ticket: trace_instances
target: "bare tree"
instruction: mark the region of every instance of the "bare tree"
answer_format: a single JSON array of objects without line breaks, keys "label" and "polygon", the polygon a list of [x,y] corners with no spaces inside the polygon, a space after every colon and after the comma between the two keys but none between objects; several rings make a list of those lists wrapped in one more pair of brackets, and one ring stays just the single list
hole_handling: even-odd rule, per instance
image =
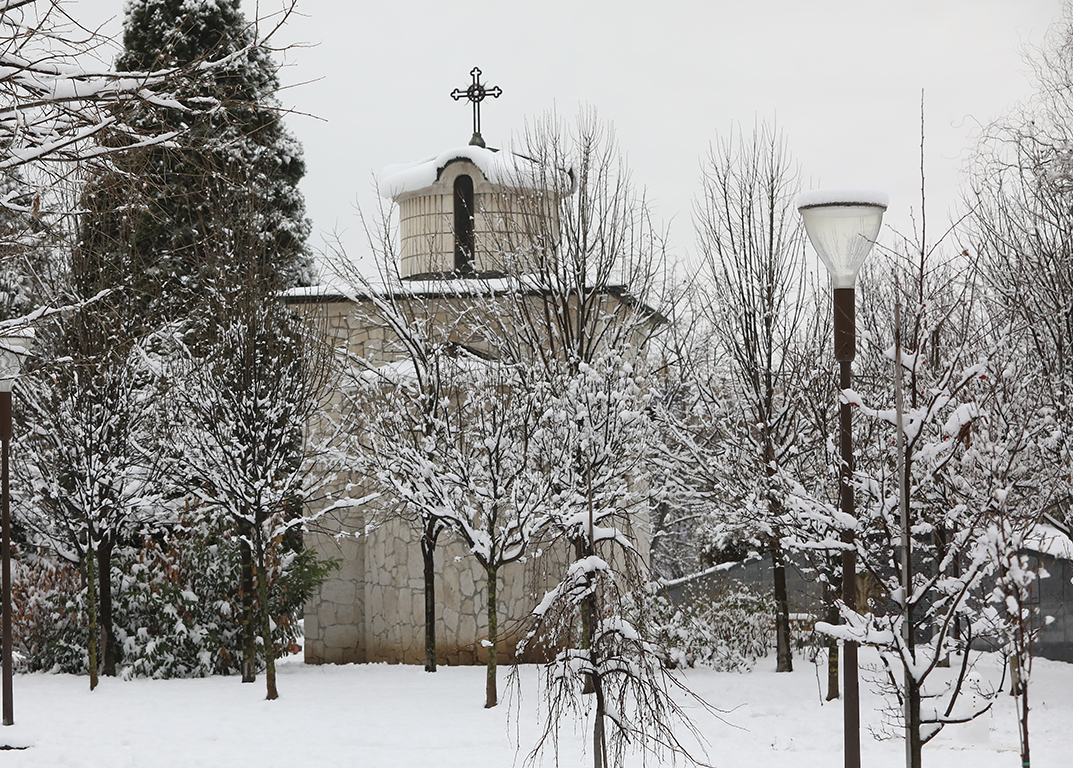
[{"label": "bare tree", "polygon": [[159,464],[149,454],[156,391],[161,383],[148,364],[143,349],[136,347],[85,350],[89,311],[82,310],[73,322],[64,322],[66,334],[50,334],[56,349],[69,351],[63,363],[39,366],[27,383],[20,404],[29,435],[24,441],[25,456],[20,473],[29,495],[20,506],[20,519],[41,543],[85,569],[89,624],[89,668],[91,689],[96,686],[98,671],[115,676],[119,653],[114,633],[112,591],[112,551],[159,512]]},{"label": "bare tree", "polygon": [[[1030,486],[1047,474],[1043,464],[1031,465],[1038,446],[1038,434],[1026,428],[1039,412],[1029,399],[1019,398],[1016,417],[991,382],[1008,375],[1010,361],[1024,353],[1010,346],[1009,328],[990,329],[979,306],[979,281],[970,263],[935,264],[935,253],[916,248],[901,256],[890,252],[879,271],[894,270],[896,279],[873,284],[874,272],[864,277],[868,287],[862,322],[868,350],[860,359],[857,389],[844,391],[842,397],[865,415],[853,482],[863,501],[857,524],[857,555],[867,579],[880,586],[873,599],[852,610],[842,605],[843,627],[816,624],[823,634],[878,647],[887,672],[886,692],[898,703],[890,708],[891,721],[904,727],[908,756],[914,766],[922,764],[922,747],[947,725],[969,721],[990,708],[995,691],[975,690],[970,698],[970,672],[979,657],[972,644],[987,627],[979,619],[983,585],[995,566],[995,559],[981,554],[988,524],[1004,486],[1017,475]],[[961,660],[955,681],[943,689],[926,690],[925,683],[953,649]],[[832,532],[842,527],[832,508],[823,513],[819,504],[805,504],[816,517],[828,514]],[[891,303],[895,305],[893,329],[889,324]],[[789,502],[798,505],[804,493]]]},{"label": "bare tree", "polygon": [[[365,474],[367,496],[376,497],[374,502],[365,505],[367,530],[396,514],[406,520],[419,539],[423,564],[425,643],[425,671],[437,671],[435,556],[441,536],[451,528],[448,517],[435,490],[420,487],[422,474],[407,474],[416,462],[432,462],[446,439],[446,404],[453,402],[459,391],[452,377],[451,357],[464,352],[464,335],[455,332],[456,313],[448,305],[408,288],[399,276],[399,263],[391,223],[392,210],[380,210],[374,224],[367,221],[367,232],[375,258],[378,280],[371,280],[341,253],[337,253],[333,265],[339,279],[352,287],[349,297],[358,320],[369,327],[385,327],[388,337],[382,345],[343,344],[342,393],[346,404],[331,417],[348,436],[351,474]],[[408,492],[398,493],[399,482],[403,481]]]},{"label": "bare tree", "polygon": [[112,552],[156,512],[160,471],[151,451],[152,413],[164,383],[146,357],[145,326],[137,317],[136,265],[126,262],[102,265],[79,246],[69,247],[60,221],[43,233],[48,262],[41,265],[23,257],[18,265],[32,268],[24,279],[31,283],[33,303],[65,298],[75,303],[38,322],[40,339],[31,376],[26,381],[26,397],[19,400],[29,432],[27,462],[22,466],[28,497],[20,512],[25,523],[44,537],[44,543],[63,557],[74,557],[86,566],[89,620],[100,627],[99,654],[96,631],[89,632],[91,685],[95,685],[98,671],[113,677],[120,655],[113,629],[112,592]]},{"label": "bare tree", "polygon": [[639,353],[662,326],[673,303],[663,233],[655,227],[643,190],[637,188],[610,126],[584,111],[570,127],[551,114],[534,122],[514,142],[513,152],[520,158],[512,178],[508,178],[500,208],[514,211],[482,244],[510,282],[511,291],[501,291],[495,314],[488,314],[481,332],[498,356],[555,371],[565,368],[572,371],[609,351],[630,348]]},{"label": "bare tree", "polygon": [[[1032,397],[1052,421],[1045,438],[1014,451],[1002,443],[1004,456],[994,463],[994,484],[1001,493],[988,545],[1002,566],[994,594],[1003,604],[997,610],[998,625],[1012,659],[1025,679],[1012,687],[1019,699],[1019,730],[1023,763],[1029,763],[1028,690],[1032,644],[1040,620],[1024,602],[1034,585],[1036,572],[1024,562],[1027,555],[1020,545],[1038,535],[1037,518],[1042,506],[1062,499],[1073,481],[1073,310],[1073,252],[1069,235],[1073,228],[1073,157],[1070,153],[1073,112],[1073,11],[1066,5],[1063,18],[1053,26],[1043,47],[1027,58],[1034,72],[1036,89],[1033,97],[982,129],[970,170],[968,201],[971,210],[969,243],[983,261],[993,323],[1010,329],[1010,345],[1021,358],[1009,360],[1016,376],[995,383],[995,403],[1004,403],[1002,419],[1028,427],[1032,419],[1024,404]],[[1035,463],[1027,478],[1007,483],[1001,475],[1022,472],[1026,463]]]},{"label": "bare tree", "polygon": [[1039,380],[1046,388],[1048,401],[1062,417],[1062,442],[1056,449],[1064,466],[1070,467],[1070,435],[1073,429],[1069,419],[1073,382],[1073,246],[1068,234],[1073,228],[1073,160],[1069,148],[1073,139],[1073,14],[1067,6],[1064,19],[1052,29],[1045,47],[1028,60],[1035,72],[1036,94],[1022,106],[982,129],[971,168],[967,203],[971,209],[969,241],[986,268],[981,271],[1000,313],[1006,315],[1023,334],[1039,370]]},{"label": "bare tree", "polygon": [[[727,355],[741,413],[729,442],[749,447],[732,460],[746,471],[740,480],[757,491],[758,506],[748,511],[772,559],[775,592],[778,672],[792,671],[784,550],[781,542],[784,511],[778,484],[773,481],[781,465],[796,449],[799,430],[795,358],[790,351],[798,344],[805,301],[803,277],[804,234],[793,204],[799,189],[798,176],[781,133],[762,123],[746,138],[739,128],[710,151],[696,212],[699,243],[704,260],[704,304],[711,308],[707,327]],[[717,393],[700,391],[701,396],[716,397]]]},{"label": "bare tree", "polygon": [[259,633],[266,665],[267,699],[277,698],[266,554],[269,544],[288,531],[311,523],[304,506],[323,501],[334,478],[334,435],[329,431],[312,436],[304,431],[326,405],[326,386],[334,359],[320,332],[283,304],[257,252],[258,234],[236,231],[226,257],[209,285],[203,306],[194,312],[184,347],[174,359],[175,395],[167,416],[172,425],[170,459],[174,476],[187,478],[187,490],[197,501],[220,511],[236,524],[246,559],[243,576],[245,649],[244,680],[254,663],[253,635]]},{"label": "bare tree", "polygon": [[1024,344],[1024,336],[1009,325],[999,329],[1001,334],[987,377],[977,383],[981,391],[979,416],[973,423],[972,442],[962,462],[977,480],[974,494],[967,493],[972,486],[961,484],[957,487],[968,502],[985,505],[985,517],[977,534],[973,554],[991,564],[987,580],[991,590],[985,594],[977,634],[991,633],[1002,649],[1009,664],[1011,695],[1016,696],[1022,765],[1030,765],[1029,694],[1034,644],[1048,620],[1033,597],[1040,579],[1048,577],[1041,555],[1059,549],[1063,534],[1044,525],[1043,514],[1059,500],[1068,497],[1067,468],[1055,460],[1053,411],[1045,405],[1045,389],[1033,374],[1037,364]]},{"label": "bare tree", "polygon": [[417,294],[402,298],[380,291],[365,297],[378,318],[388,323],[403,355],[385,360],[382,352],[358,359],[348,399],[352,417],[347,422],[358,444],[358,466],[368,471],[377,491],[395,505],[421,538],[425,585],[425,669],[436,670],[434,551],[440,536],[447,531],[459,537],[486,574],[487,664],[486,707],[497,705],[498,611],[497,589],[500,569],[531,554],[530,545],[542,529],[549,497],[549,480],[538,465],[533,445],[542,413],[540,395],[520,366],[481,357],[440,335],[445,330],[443,317],[415,317],[411,312],[428,304]]}]

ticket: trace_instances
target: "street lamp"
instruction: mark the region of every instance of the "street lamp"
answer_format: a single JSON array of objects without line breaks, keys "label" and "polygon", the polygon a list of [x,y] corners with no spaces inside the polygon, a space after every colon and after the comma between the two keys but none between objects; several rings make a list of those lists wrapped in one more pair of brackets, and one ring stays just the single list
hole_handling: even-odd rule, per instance
[{"label": "street lamp", "polygon": [[0,336],[0,524],[2,528],[2,622],[2,674],[3,726],[13,726],[12,678],[13,674],[12,661],[13,652],[10,548],[11,544],[9,467],[10,445],[12,434],[12,386],[21,369],[22,359],[28,354],[33,341],[33,330],[26,328]]},{"label": "street lamp", "polygon": [[[799,195],[797,205],[810,241],[830,273],[833,297],[835,358],[840,364],[840,389],[847,390],[852,386],[851,363],[855,356],[855,283],[857,274],[871,250],[879,232],[888,201],[887,194],[860,190],[816,190]],[[860,724],[857,644],[847,641],[843,651],[845,768],[860,768]],[[847,519],[854,519],[854,496],[851,482],[854,463],[852,445],[852,417],[849,402],[840,404],[840,509]],[[842,542],[849,545],[842,550],[842,599],[847,608],[855,611],[857,601],[855,532],[849,528],[842,533]]]}]

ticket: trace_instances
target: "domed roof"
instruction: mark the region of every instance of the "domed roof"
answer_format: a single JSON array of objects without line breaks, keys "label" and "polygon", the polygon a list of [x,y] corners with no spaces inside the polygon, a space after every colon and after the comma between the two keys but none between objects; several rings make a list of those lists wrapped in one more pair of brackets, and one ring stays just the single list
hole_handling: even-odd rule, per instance
[{"label": "domed roof", "polygon": [[460,160],[469,161],[479,169],[487,181],[494,185],[508,188],[539,189],[547,190],[553,185],[560,194],[569,194],[573,187],[573,172],[560,170],[560,178],[549,177],[549,170],[531,158],[511,152],[471,145],[448,150],[413,162],[385,166],[379,176],[379,190],[384,197],[395,199],[431,186],[440,179],[442,172],[450,163]]}]

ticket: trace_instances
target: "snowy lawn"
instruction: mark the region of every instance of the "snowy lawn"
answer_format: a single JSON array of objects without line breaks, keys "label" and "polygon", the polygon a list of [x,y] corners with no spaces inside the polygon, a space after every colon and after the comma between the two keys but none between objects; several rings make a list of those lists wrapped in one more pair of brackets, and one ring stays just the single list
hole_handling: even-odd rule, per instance
[{"label": "snowy lawn", "polygon": [[[537,737],[537,669],[523,669],[523,701],[508,701],[501,671],[501,706],[484,710],[484,668],[443,668],[432,676],[418,667],[378,665],[310,666],[291,662],[280,665],[279,701],[265,702],[263,680],[244,686],[235,677],[167,681],[103,679],[96,692],[89,693],[87,678],[48,674],[18,675],[15,679],[15,726],[0,729],[0,744],[31,744],[26,750],[0,752],[0,766],[165,767],[174,766],[359,766],[403,768],[503,768],[520,763]],[[688,685],[713,705],[728,711],[726,724],[699,712],[696,720],[709,741],[710,762],[717,766],[753,765],[768,768],[830,768],[841,764],[841,702],[822,703],[816,667],[798,658],[795,673],[776,675],[767,659],[748,675],[690,669],[684,676]],[[926,766],[1015,767],[1019,760],[1012,698],[1002,693],[991,715],[979,722],[947,728],[924,752]],[[1037,660],[1033,675],[1032,754],[1037,766],[1067,766],[1073,735],[1073,665]],[[871,768],[892,768],[905,764],[901,741],[875,741],[866,733],[863,739],[863,763]],[[561,755],[564,766],[583,766],[586,739],[568,726],[563,732]],[[879,703],[870,683],[862,680],[862,720],[866,727],[880,724]],[[870,651],[862,651],[862,664],[876,663]]]}]

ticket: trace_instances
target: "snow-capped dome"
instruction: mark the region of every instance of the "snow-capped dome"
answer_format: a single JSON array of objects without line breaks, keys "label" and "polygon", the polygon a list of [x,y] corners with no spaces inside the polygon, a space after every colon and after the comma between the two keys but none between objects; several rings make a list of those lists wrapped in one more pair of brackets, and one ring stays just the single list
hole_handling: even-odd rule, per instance
[{"label": "snow-capped dome", "polygon": [[526,270],[538,253],[546,253],[549,245],[557,241],[558,199],[573,192],[573,172],[547,167],[524,155],[473,145],[454,148],[414,162],[387,166],[379,176],[380,192],[400,205],[400,273],[403,278],[486,277]]},{"label": "snow-capped dome", "polygon": [[393,199],[429,187],[435,183],[448,165],[455,161],[468,161],[477,167],[488,182],[496,186],[541,189],[550,186],[561,186],[564,180],[569,185],[570,172],[560,172],[560,178],[549,178],[546,170],[530,158],[511,152],[471,145],[455,148],[412,162],[386,166],[379,176],[379,186],[382,196]]}]

